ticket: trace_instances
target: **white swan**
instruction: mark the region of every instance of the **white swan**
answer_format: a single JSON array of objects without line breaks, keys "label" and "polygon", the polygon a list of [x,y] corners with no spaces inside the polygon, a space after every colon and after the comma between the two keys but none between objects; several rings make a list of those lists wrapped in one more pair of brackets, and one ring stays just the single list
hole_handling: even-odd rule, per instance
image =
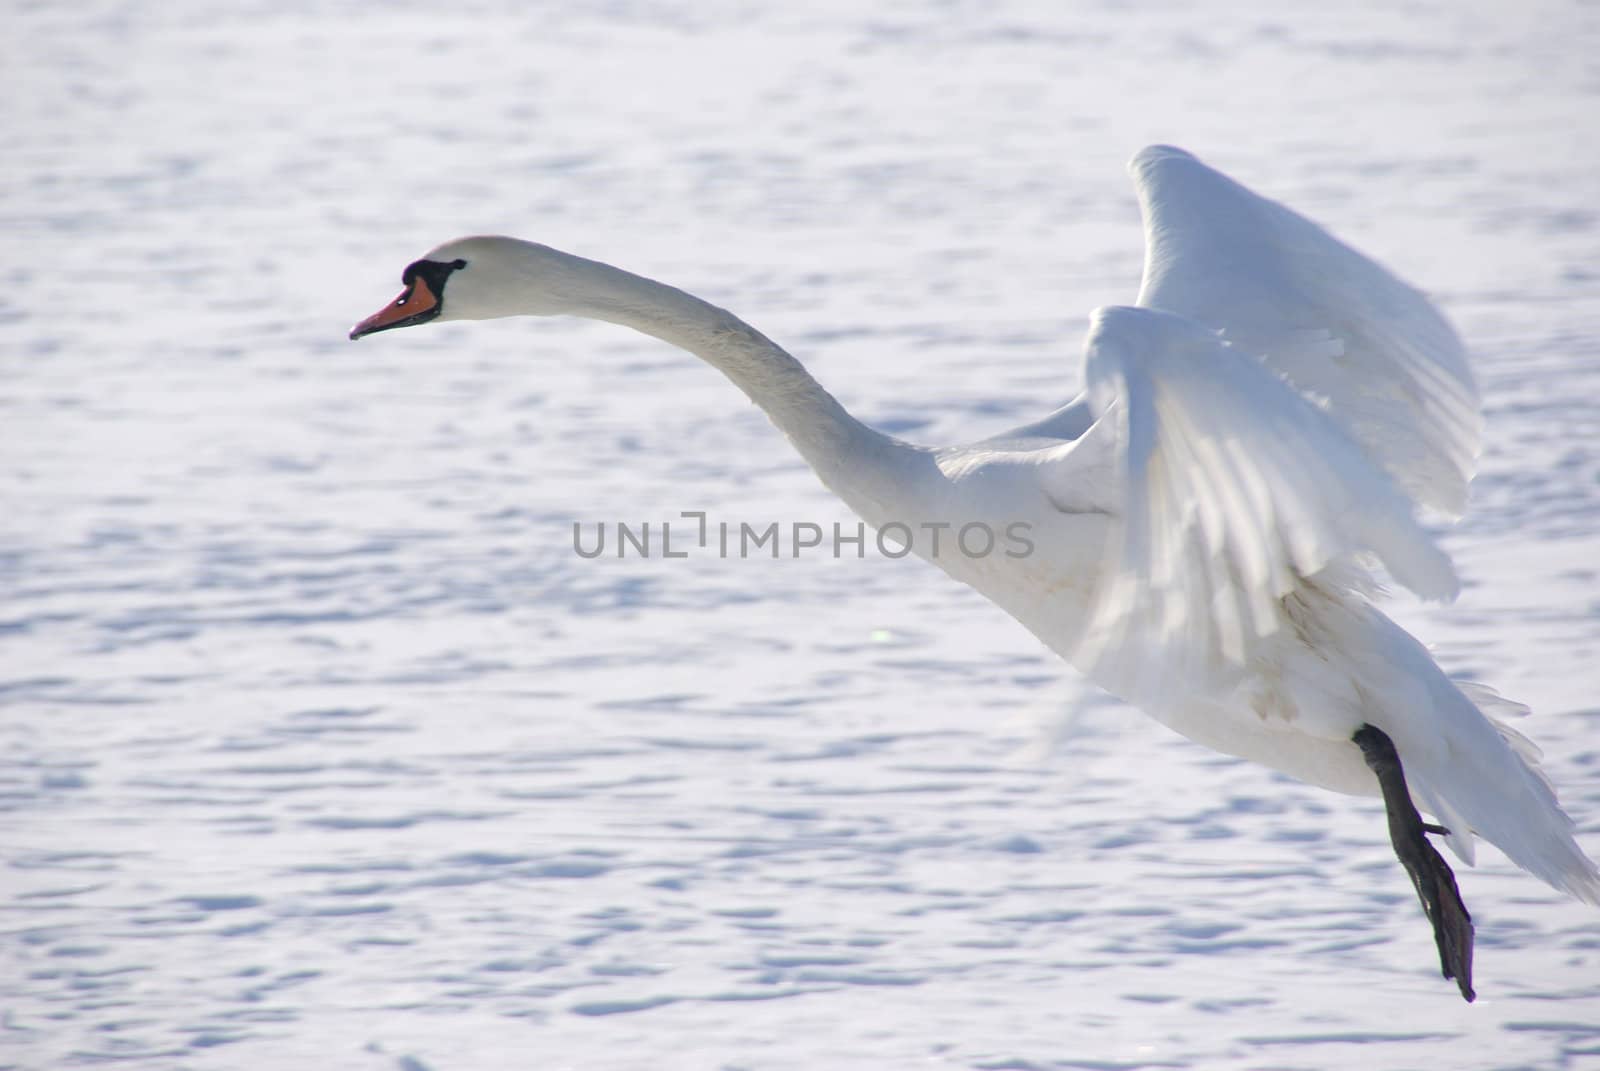
[{"label": "white swan", "polygon": [[[1177,148],[1143,149],[1130,164],[1145,219],[1147,254],[1138,306],[1098,309],[1088,330],[1085,394],[1038,422],[975,444],[939,449],[910,445],[860,424],[785,351],[730,313],[672,287],[540,245],[498,236],[448,241],[405,269],[401,297],[352,329],[351,337],[428,321],[567,314],[621,323],[694,353],[719,369],[763,409],[831,489],[873,526],[898,522],[923,535],[940,526],[1027,524],[1032,554],[968,556],[947,537],[938,551],[919,537],[913,549],[994,601],[1092,679],[1188,738],[1340,792],[1385,796],[1393,842],[1433,923],[1443,971],[1471,1001],[1472,927],[1449,868],[1424,836],[1435,831],[1470,865],[1475,832],[1551,886],[1600,905],[1600,874],[1578,846],[1531,743],[1489,713],[1504,702],[1483,687],[1448,680],[1421,644],[1373,607],[1367,562],[1377,559],[1393,579],[1426,598],[1451,599],[1459,587],[1451,562],[1414,517],[1420,506],[1454,517],[1463,509],[1481,432],[1478,395],[1455,332],[1423,295],[1291,210],[1256,195]],[[1412,800],[1441,823],[1424,826]]]}]

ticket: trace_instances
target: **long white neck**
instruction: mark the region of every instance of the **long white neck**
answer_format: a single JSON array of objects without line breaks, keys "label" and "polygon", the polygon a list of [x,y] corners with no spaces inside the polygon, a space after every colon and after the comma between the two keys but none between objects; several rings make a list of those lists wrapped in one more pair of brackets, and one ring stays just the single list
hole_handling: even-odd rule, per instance
[{"label": "long white neck", "polygon": [[549,273],[551,250],[537,246],[546,270],[541,274],[540,287],[553,303],[535,312],[558,312],[607,321],[635,329],[693,353],[721,371],[769,416],[826,484],[873,523],[882,523],[916,489],[909,485],[933,466],[930,453],[873,430],[852,416],[794,357],[733,314],[683,291],[608,265],[559,253],[560,271]]}]

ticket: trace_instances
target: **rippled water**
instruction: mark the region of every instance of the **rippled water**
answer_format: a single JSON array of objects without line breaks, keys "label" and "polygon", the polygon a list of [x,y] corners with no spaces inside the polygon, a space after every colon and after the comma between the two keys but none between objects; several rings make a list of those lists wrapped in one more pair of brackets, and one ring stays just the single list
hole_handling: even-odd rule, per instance
[{"label": "rippled water", "polygon": [[578,559],[571,524],[660,521],[694,509],[731,522],[849,521],[754,408],[692,358],[602,324],[512,321],[400,332],[349,345],[343,330],[392,294],[400,267],[438,240],[471,230],[517,233],[665,278],[737,310],[796,352],[863,417],[918,441],[973,438],[1039,413],[1071,393],[1087,310],[1133,296],[1142,248],[1123,160],[1146,141],[1174,141],[1333,226],[1437,294],[1474,346],[1490,414],[1473,515],[1448,541],[1468,580],[1457,606],[1398,608],[1448,664],[1522,699],[1590,853],[1600,852],[1597,551],[1600,509],[1599,22],[1592,7],[1558,4],[1277,5],[846,4],[342,5],[249,5],[12,4],[3,51],[10,89],[0,196],[9,283],[0,291],[0,851],[0,1066],[189,1068],[1081,1068],[1578,1067],[1600,1060],[1600,912],[1563,900],[1488,850],[1461,882],[1480,926],[1479,1003],[1468,1008],[1438,976],[1427,926],[1388,847],[1380,805],[1324,794],[1193,747],[1086,687],[999,612],[913,561]]}]

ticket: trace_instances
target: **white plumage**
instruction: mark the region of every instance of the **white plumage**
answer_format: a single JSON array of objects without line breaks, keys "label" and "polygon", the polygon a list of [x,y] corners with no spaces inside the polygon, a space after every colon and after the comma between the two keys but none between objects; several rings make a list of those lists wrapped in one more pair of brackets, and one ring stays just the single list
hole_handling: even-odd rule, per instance
[{"label": "white plumage", "polygon": [[[930,450],[879,433],[854,420],[790,355],[732,314],[666,285],[532,243],[496,237],[463,238],[436,248],[406,272],[427,284],[356,327],[352,337],[412,322],[565,313],[626,324],[702,356],[760,404],[827,484],[872,525],[899,523],[916,532],[1027,524],[1032,554],[968,556],[954,540],[915,540],[914,550],[994,601],[1100,685],[1195,741],[1341,792],[1377,795],[1379,784],[1352,735],[1371,725],[1394,741],[1415,803],[1448,827],[1448,844],[1470,864],[1475,833],[1551,886],[1600,904],[1600,874],[1578,846],[1530,742],[1493,717],[1505,703],[1483,686],[1450,681],[1420,644],[1373,606],[1374,565],[1425,599],[1452,599],[1460,586],[1451,562],[1417,517],[1454,518],[1464,507],[1482,430],[1477,392],[1458,336],[1424,295],[1294,212],[1249,191],[1181,150],[1157,145],[1130,163],[1146,222],[1147,256],[1138,305],[1097,310],[1085,344],[1085,394],[1042,420],[977,444]],[[1462,993],[1470,997],[1470,922]]]}]

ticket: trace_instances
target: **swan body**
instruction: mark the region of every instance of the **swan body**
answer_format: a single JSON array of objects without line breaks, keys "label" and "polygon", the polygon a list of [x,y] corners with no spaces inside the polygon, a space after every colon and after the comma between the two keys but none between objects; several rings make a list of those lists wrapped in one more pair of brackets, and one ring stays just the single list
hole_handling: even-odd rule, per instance
[{"label": "swan body", "polygon": [[[1420,509],[1451,519],[1463,510],[1482,432],[1479,401],[1462,344],[1425,296],[1301,216],[1246,189],[1180,149],[1155,145],[1130,162],[1144,217],[1148,254],[1137,304],[1095,311],[1085,344],[1085,393],[1039,421],[974,444],[936,449],[905,443],[859,423],[786,352],[732,314],[670,286],[533,243],[494,236],[448,241],[407,268],[401,299],[355,327],[351,338],[422,321],[565,314],[610,321],[654,336],[706,359],[762,407],[831,490],[874,527],[898,522],[915,533],[1026,524],[1031,554],[969,556],[947,536],[937,550],[919,534],[911,549],[992,600],[1094,681],[1189,739],[1339,792],[1376,796],[1384,775],[1358,734],[1369,728],[1393,744],[1411,802],[1436,817],[1450,847],[1470,865],[1476,833],[1551,886],[1600,905],[1600,873],[1579,847],[1531,743],[1495,716],[1516,709],[1483,686],[1450,680],[1419,642],[1375,608],[1372,564],[1425,599],[1452,599],[1459,587],[1452,563],[1416,518]],[[1450,977],[1445,935],[1414,870]],[[1470,999],[1470,918],[1467,933],[1462,993]]]}]

